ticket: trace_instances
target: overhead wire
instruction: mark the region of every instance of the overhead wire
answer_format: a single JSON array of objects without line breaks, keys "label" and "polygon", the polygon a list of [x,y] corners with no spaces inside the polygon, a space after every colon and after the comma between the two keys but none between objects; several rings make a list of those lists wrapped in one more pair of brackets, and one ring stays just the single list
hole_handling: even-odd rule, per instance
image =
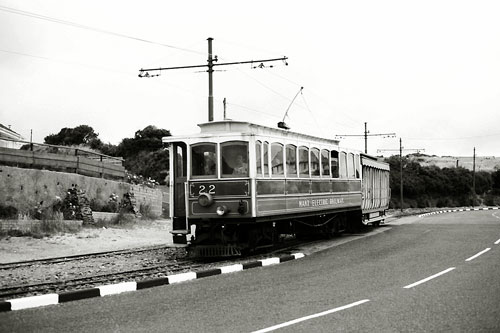
[{"label": "overhead wire", "polygon": [[[93,69],[103,71],[111,72],[130,78],[136,79],[136,75],[131,76],[132,72],[116,70],[85,64],[54,59],[47,57],[34,55],[26,53],[11,51],[3,49],[0,49],[0,52],[19,55],[27,57],[30,57],[43,60],[48,61],[70,65],[74,65]],[[191,89],[187,89],[184,87],[162,81],[160,81],[160,84],[180,90],[192,96],[201,97],[200,94]],[[135,74],[135,70],[133,73]]]},{"label": "overhead wire", "polygon": [[266,115],[270,116],[274,118],[280,119],[280,116],[278,115],[273,114],[266,112],[258,110],[245,106],[235,103],[230,102],[232,103],[227,102],[226,105],[230,106],[234,106],[245,109],[251,111]]},{"label": "overhead wire", "polygon": [[117,73],[121,74],[125,74],[129,77],[132,72],[128,72],[111,69],[97,66],[68,61],[49,58],[49,57],[35,55],[21,52],[13,51],[2,49],[0,49],[0,52],[8,53],[18,55],[40,59],[53,62],[66,64],[67,65],[74,65],[91,68],[105,71]]},{"label": "overhead wire", "polygon": [[32,12],[22,10],[1,5],[0,6],[0,11],[2,11],[25,16],[47,21],[87,30],[101,33],[132,40],[153,44],[165,47],[192,53],[201,54],[201,52],[189,49],[179,47],[163,43],[153,41],[142,38],[131,36],[124,34],[102,29],[89,26],[65,20],[58,19],[53,17],[43,15]]},{"label": "overhead wire", "polygon": [[[158,45],[169,48],[197,54],[204,54],[202,52],[158,42],[119,33],[73,22],[31,12],[1,5],[0,6],[0,11],[16,14],[51,22],[66,25],[72,27],[110,35],[122,38]],[[289,101],[291,99],[284,95],[255,78],[238,68],[238,70],[265,88],[271,91],[277,95]],[[51,61],[55,61],[89,67],[98,68],[98,67],[56,60],[50,58],[38,56],[12,51],[1,50],[4,52],[38,58]],[[288,82],[296,85],[298,84],[275,73],[270,73]],[[308,106],[306,108],[312,115],[312,112]],[[104,69],[109,71],[120,72],[115,70]]]},{"label": "overhead wire", "polygon": [[[158,45],[172,49],[198,54],[205,54],[202,52],[190,49],[157,42],[110,31],[81,24],[35,13],[0,5],[0,11],[16,14],[60,24],[67,25],[73,27],[101,33],[142,42]],[[6,53],[41,59],[48,61],[61,63],[69,65],[74,65],[122,74],[129,76],[133,72],[127,72],[86,64],[79,63],[57,59],[26,53],[2,49],[0,51]],[[174,85],[170,85],[182,89],[187,90]],[[191,90],[190,94],[194,94]],[[134,69],[134,75],[136,72]]]},{"label": "overhead wire", "polygon": [[[314,95],[324,104],[330,109],[335,110],[335,112],[339,112],[343,114],[345,117],[343,118],[351,121],[353,125],[348,125],[344,123],[345,126],[348,127],[355,128],[355,124],[359,124],[361,121],[352,117],[347,113],[337,109],[333,107],[320,96],[319,94],[315,93],[313,89],[309,88],[308,87],[308,91],[309,91]],[[270,74],[294,84],[301,86],[297,83],[276,73],[272,72],[269,72]]]},{"label": "overhead wire", "polygon": [[301,92],[301,96],[303,101],[305,105],[307,110],[308,110],[311,115],[312,118],[318,129],[320,129],[323,133],[324,135],[324,130],[323,128],[318,122],[315,115],[314,114],[309,107],[309,106],[304,96],[304,94],[302,90]]}]

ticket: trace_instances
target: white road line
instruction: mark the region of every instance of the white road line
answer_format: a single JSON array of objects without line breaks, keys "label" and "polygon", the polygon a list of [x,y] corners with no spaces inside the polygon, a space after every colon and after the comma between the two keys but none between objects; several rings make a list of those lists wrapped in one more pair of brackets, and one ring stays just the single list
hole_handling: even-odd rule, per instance
[{"label": "white road line", "polygon": [[490,250],[492,249],[490,248],[486,248],[486,249],[469,258],[464,261],[470,261],[489,251]]},{"label": "white road line", "polygon": [[500,244],[500,239],[499,239],[493,244],[497,245]]},{"label": "white road line", "polygon": [[409,289],[426,282],[437,277],[447,273],[455,269],[455,267],[452,267],[426,278],[422,280],[416,282],[412,284],[408,285],[402,288],[404,288]]},{"label": "white road line", "polygon": [[285,327],[299,323],[308,320],[327,315],[336,312],[344,310],[371,301],[366,299],[343,306],[315,314],[303,317],[293,320],[280,324],[266,328],[252,332],[253,333],[261,333],[273,331],[277,329]]}]

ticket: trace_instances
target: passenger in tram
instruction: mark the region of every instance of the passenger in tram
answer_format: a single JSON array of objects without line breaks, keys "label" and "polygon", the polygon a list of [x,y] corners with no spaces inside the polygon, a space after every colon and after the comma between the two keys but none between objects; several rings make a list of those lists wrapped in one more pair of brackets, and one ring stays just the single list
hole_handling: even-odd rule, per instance
[{"label": "passenger in tram", "polygon": [[215,175],[215,169],[216,163],[215,165],[214,157],[209,154],[205,154],[204,157],[203,175]]},{"label": "passenger in tram", "polygon": [[243,175],[247,175],[248,173],[248,165],[242,155],[237,155],[235,162],[235,166],[233,169],[233,174]]}]

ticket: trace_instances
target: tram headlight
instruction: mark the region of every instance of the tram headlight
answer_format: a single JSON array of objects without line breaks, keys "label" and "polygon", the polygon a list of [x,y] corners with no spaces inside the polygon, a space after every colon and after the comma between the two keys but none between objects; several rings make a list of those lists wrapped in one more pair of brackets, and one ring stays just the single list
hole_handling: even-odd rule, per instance
[{"label": "tram headlight", "polygon": [[219,216],[223,216],[229,213],[229,208],[227,206],[223,205],[216,207],[216,212]]},{"label": "tram headlight", "polygon": [[203,193],[199,195],[198,199],[198,203],[203,207],[208,207],[213,204],[213,200],[214,201],[211,195],[207,193]]}]

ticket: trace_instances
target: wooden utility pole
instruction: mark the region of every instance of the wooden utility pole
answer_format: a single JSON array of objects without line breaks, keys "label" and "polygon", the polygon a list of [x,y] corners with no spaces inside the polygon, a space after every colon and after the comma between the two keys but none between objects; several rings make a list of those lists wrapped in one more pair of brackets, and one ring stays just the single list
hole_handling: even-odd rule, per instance
[{"label": "wooden utility pole", "polygon": [[365,151],[364,149],[365,154],[368,154],[367,150],[367,146],[368,136],[377,136],[390,137],[394,137],[397,135],[394,133],[386,133],[368,134],[370,133],[367,129],[367,122],[365,122],[364,125],[365,128],[364,133],[363,135],[343,135],[345,134],[340,135],[336,135],[336,139],[341,139],[347,137],[364,137],[365,147]]},{"label": "wooden utility pole", "polygon": [[286,61],[288,58],[286,57],[270,59],[258,60],[254,60],[234,62],[222,63],[217,63],[218,59],[217,56],[213,56],[212,48],[212,44],[213,38],[208,38],[208,57],[207,64],[170,67],[155,68],[143,69],[141,68],[138,76],[142,78],[145,77],[152,77],[159,76],[159,74],[152,75],[148,73],[152,72],[166,70],[181,69],[198,68],[203,67],[207,67],[208,77],[208,120],[209,122],[213,121],[213,74],[215,66],[219,66],[256,63],[260,65],[252,67],[254,68],[258,67],[261,68],[266,67],[262,64],[266,62],[279,61],[284,61],[286,65],[288,65]]},{"label": "wooden utility pole", "polygon": [[369,131],[367,129],[367,122],[365,122],[364,125],[365,128],[364,133],[365,149],[365,154],[367,154],[367,138]]},{"label": "wooden utility pole", "polygon": [[223,119],[226,120],[226,98],[224,98],[223,101]]},{"label": "wooden utility pole", "polygon": [[[208,76],[209,80],[208,84],[209,84],[208,106],[208,117],[209,121],[213,121],[213,61],[214,61],[212,54],[212,44],[213,38],[208,38],[208,66]],[[217,61],[216,57],[215,61]]]},{"label": "wooden utility pole", "polygon": [[472,188],[473,192],[474,204],[475,204],[476,193],[475,186],[475,168],[476,150],[474,146],[473,153],[473,183]]},{"label": "wooden utility pole", "polygon": [[403,151],[402,140],[402,138],[400,138],[400,139],[400,191],[401,209],[401,213],[403,210],[403,170],[402,151]]}]

